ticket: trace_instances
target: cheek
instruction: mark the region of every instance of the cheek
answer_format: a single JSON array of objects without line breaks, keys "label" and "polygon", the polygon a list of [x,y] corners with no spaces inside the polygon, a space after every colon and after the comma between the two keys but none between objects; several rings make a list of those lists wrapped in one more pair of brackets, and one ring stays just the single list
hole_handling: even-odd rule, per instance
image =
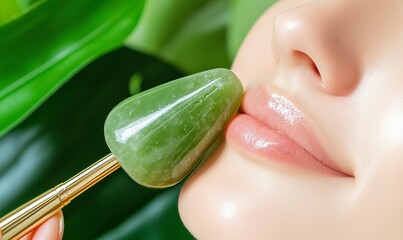
[{"label": "cheek", "polygon": [[[403,181],[403,101],[396,98],[383,107],[384,111],[380,114],[378,126],[373,129],[375,134],[371,137],[377,139],[373,141],[377,143],[371,147],[375,149],[372,161],[373,163],[372,169],[368,169],[368,174],[367,178],[374,183],[374,190],[376,187],[379,189],[381,198],[387,196],[387,202],[395,202],[395,204],[390,206],[403,210],[403,188],[398,187]],[[403,211],[399,211],[400,215]]]},{"label": "cheek", "polygon": [[386,148],[391,150],[398,153],[397,157],[403,157],[403,102],[399,102],[399,104],[394,104],[398,106],[393,106],[388,109],[384,115],[381,121],[380,128],[379,128],[382,135],[383,144]]},{"label": "cheek", "polygon": [[[378,239],[401,239],[403,235],[401,228],[401,224],[403,221],[403,188],[399,187],[403,182],[403,103],[401,100],[401,94],[402,88],[397,85],[386,81],[385,86],[375,85],[376,89],[372,90],[370,96],[361,96],[367,102],[359,108],[364,112],[359,113],[365,119],[361,119],[359,132],[361,137],[357,152],[357,163],[356,188],[353,199],[353,208],[355,212],[355,218],[359,219],[360,223],[357,227],[357,231],[360,229],[372,229],[373,235],[378,237]],[[387,95],[383,94],[379,94],[379,91],[388,93]],[[388,89],[389,85],[395,89]],[[391,77],[383,79],[384,82]],[[386,234],[384,235],[374,235],[376,234]]]},{"label": "cheek", "polygon": [[[366,174],[365,179],[358,179],[356,193],[353,203],[354,214],[353,218],[357,220],[355,228],[355,233],[367,233],[366,235],[371,236],[375,239],[403,239],[403,232],[401,226],[403,219],[403,190],[400,186],[403,181],[403,158],[397,159],[390,155],[385,154],[379,162],[375,164],[373,169]],[[365,238],[356,238],[360,240]]]}]

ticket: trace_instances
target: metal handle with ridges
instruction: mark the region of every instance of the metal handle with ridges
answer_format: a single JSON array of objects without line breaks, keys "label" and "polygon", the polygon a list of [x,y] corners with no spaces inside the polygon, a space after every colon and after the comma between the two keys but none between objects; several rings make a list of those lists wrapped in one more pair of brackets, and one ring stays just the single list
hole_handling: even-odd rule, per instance
[{"label": "metal handle with ridges", "polygon": [[76,197],[120,167],[120,165],[116,159],[112,154],[109,154],[67,181],[51,189],[11,212],[0,219],[0,233],[2,233],[3,240],[16,239],[20,238],[50,217]]}]

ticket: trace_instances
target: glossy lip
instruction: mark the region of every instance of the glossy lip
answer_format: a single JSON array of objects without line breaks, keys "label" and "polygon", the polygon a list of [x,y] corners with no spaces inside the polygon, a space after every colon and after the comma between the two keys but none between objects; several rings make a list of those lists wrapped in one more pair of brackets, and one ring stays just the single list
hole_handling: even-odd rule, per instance
[{"label": "glossy lip", "polygon": [[273,93],[268,94],[262,86],[257,86],[247,90],[245,94],[241,108],[241,113],[234,118],[228,127],[226,135],[228,142],[236,148],[247,154],[253,155],[264,159],[273,160],[311,169],[324,173],[328,173],[333,175],[350,176],[341,170],[339,166],[327,156],[315,138],[302,113],[293,103],[284,97]]}]

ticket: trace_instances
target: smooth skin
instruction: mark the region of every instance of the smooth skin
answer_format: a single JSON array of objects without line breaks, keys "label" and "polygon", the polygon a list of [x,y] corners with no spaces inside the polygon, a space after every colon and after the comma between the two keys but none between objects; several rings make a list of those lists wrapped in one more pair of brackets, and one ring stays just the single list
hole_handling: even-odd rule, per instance
[{"label": "smooth skin", "polygon": [[[265,12],[250,31],[238,53],[232,68],[242,81],[246,92],[255,89],[287,99],[300,110],[322,148],[334,162],[340,175],[330,174],[307,167],[291,164],[283,159],[267,159],[241,148],[231,133],[227,132],[226,139],[219,148],[196,173],[191,176],[182,189],[179,201],[180,214],[184,223],[197,239],[403,239],[403,128],[403,1],[396,0],[282,0]],[[244,101],[241,112],[254,110]]]}]

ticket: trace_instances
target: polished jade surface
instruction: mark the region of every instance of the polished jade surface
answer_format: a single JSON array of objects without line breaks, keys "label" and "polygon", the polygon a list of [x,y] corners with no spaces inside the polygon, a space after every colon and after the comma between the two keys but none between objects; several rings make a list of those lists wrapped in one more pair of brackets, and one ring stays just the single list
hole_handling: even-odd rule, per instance
[{"label": "polished jade surface", "polygon": [[229,69],[214,69],[178,79],[137,94],[121,102],[110,112],[106,120],[104,129],[106,141],[112,153],[118,160],[123,168],[133,180],[142,185],[155,188],[162,188],[171,186],[177,183],[187,176],[201,160],[207,151],[221,134],[229,121],[239,108],[243,93],[242,85],[239,80]]}]

